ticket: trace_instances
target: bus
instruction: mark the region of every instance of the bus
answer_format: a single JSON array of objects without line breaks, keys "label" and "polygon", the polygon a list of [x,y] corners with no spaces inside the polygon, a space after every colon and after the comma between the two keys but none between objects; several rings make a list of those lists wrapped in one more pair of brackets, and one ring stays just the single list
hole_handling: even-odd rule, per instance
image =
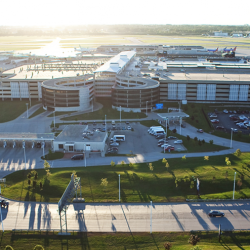
[{"label": "bus", "polygon": [[116,142],[121,141],[119,142],[124,141],[125,141],[125,135],[114,135],[113,137],[114,141],[118,141]]}]

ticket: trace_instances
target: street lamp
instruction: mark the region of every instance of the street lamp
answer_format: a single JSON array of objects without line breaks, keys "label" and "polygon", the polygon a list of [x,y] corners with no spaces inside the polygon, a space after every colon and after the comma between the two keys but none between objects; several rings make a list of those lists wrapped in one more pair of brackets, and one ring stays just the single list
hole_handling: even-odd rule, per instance
[{"label": "street lamp", "polygon": [[120,201],[120,174],[118,175],[119,177],[119,203]]},{"label": "street lamp", "polygon": [[234,199],[235,186],[236,172],[234,174],[234,181],[233,194],[233,201]]},{"label": "street lamp", "polygon": [[122,107],[120,105],[120,123],[122,123]]},{"label": "street lamp", "polygon": [[150,201],[150,234],[152,234],[152,201]]},{"label": "street lamp", "polygon": [[24,153],[25,167],[25,171],[26,169],[26,157],[25,146],[25,142],[23,140],[23,145]]},{"label": "street lamp", "polygon": [[29,116],[28,115],[28,107],[29,103],[26,103],[27,109],[27,120]]},{"label": "street lamp", "polygon": [[232,148],[232,140],[233,132],[233,128],[231,128],[231,137],[230,148]]},{"label": "street lamp", "polygon": [[106,113],[105,116],[105,131],[107,131],[106,126]]},{"label": "street lamp", "polygon": [[55,109],[53,113],[54,113],[54,129],[55,127]]},{"label": "street lamp", "polygon": [[147,105],[148,101],[146,101],[146,116],[147,114]]},{"label": "street lamp", "polygon": [[85,166],[86,168],[86,144],[84,144],[84,154]]}]

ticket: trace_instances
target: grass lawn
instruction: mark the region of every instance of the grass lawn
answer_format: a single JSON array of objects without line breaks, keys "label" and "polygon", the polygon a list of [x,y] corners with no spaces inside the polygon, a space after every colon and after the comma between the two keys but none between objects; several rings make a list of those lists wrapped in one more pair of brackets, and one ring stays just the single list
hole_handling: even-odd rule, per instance
[{"label": "grass lawn", "polygon": [[[9,101],[11,100],[7,100],[5,101],[0,101],[0,123],[7,122],[15,119],[27,110],[26,103],[28,103],[30,102],[26,100],[20,101],[21,100],[17,100]],[[36,101],[32,101],[32,106],[37,104],[41,102]]]},{"label": "grass lawn", "polygon": [[[15,250],[20,249],[32,249],[37,245],[42,245],[46,249],[54,250],[69,249],[81,250],[84,249],[116,249],[120,250],[129,249],[138,249],[155,250],[164,249],[164,243],[169,241],[172,245],[171,250],[189,250],[193,247],[187,242],[190,236],[190,232],[175,232],[145,233],[79,233],[75,232],[68,236],[62,235],[58,235],[58,232],[29,232],[25,231],[19,232],[9,231],[5,231],[2,235],[0,242],[1,250],[7,245],[11,245]],[[220,244],[218,241],[218,232],[191,232],[194,234],[199,236],[200,242],[196,245],[201,247],[204,250],[240,249],[249,250],[250,240],[249,231],[237,231],[233,232],[223,232]]]},{"label": "grass lawn", "polygon": [[53,153],[49,153],[45,155],[45,157],[42,156],[41,159],[46,160],[55,160],[60,159],[64,157],[64,153],[62,152],[51,152]]},{"label": "grass lawn", "polygon": [[[110,120],[111,119],[120,119],[120,111],[118,111],[114,109],[112,109],[112,105],[110,100],[106,98],[107,99],[103,98],[104,99],[98,99],[97,101],[103,104],[103,108],[97,111],[92,112],[74,116],[62,118],[61,120],[69,121],[76,120],[105,120],[105,116],[106,114],[106,119]],[[136,119],[148,117],[145,115],[147,114],[141,113],[127,112],[121,111],[121,119]]]},{"label": "grass lawn", "polygon": [[30,117],[29,115],[29,119],[34,117],[46,111],[42,108],[44,107],[40,107],[39,109],[34,112]]},{"label": "grass lawn", "polygon": [[[122,202],[148,202],[151,200],[155,202],[169,202],[182,201],[189,199],[197,198],[196,190],[192,185],[197,186],[192,181],[198,177],[201,184],[200,194],[202,199],[213,198],[227,199],[232,198],[232,191],[234,175],[235,170],[237,173],[235,198],[250,198],[250,153],[244,153],[239,157],[234,155],[218,156],[209,157],[207,161],[202,157],[181,159],[183,158],[168,159],[169,168],[164,167],[167,165],[160,160],[152,163],[155,169],[151,172],[147,163],[139,163],[132,166],[125,165],[107,166],[98,166],[86,168],[82,167],[66,168],[52,168],[49,181],[45,181],[45,169],[38,169],[38,178],[37,183],[44,182],[44,188],[41,192],[37,184],[37,189],[28,188],[27,175],[30,170],[23,170],[12,173],[6,177],[7,181],[7,187],[2,187],[2,195],[9,198],[17,200],[28,200],[57,202],[63,193],[70,180],[70,174],[76,170],[77,176],[81,177],[83,198],[88,202],[118,202],[118,174],[121,174],[121,198]],[[104,189],[100,186],[102,178],[107,178],[108,182],[108,186]],[[225,162],[225,157],[229,157],[232,166],[227,166]],[[239,184],[241,180],[242,185],[239,191]],[[178,183],[178,187],[176,187],[176,179]]]},{"label": "grass lawn", "polygon": [[[55,116],[66,115],[73,113],[74,113],[74,111],[72,112],[57,112],[59,111],[55,112]],[[51,114],[46,117],[54,117],[54,113],[51,113]]]}]

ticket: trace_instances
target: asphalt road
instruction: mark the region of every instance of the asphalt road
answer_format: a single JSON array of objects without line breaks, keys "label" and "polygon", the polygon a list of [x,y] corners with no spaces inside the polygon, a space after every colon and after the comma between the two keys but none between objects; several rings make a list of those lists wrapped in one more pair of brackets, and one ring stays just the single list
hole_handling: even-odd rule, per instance
[{"label": "asphalt road", "polygon": [[[250,230],[250,225],[249,221],[250,217],[250,201],[245,201],[239,202],[202,203],[173,203],[153,204],[152,209],[152,231],[179,231],[202,230],[217,230],[220,223],[223,230]],[[68,230],[75,230],[93,232],[150,232],[150,203],[126,204],[102,203],[100,204],[73,204],[68,207],[67,214]],[[57,211],[57,204],[49,204],[33,202],[17,202],[11,201],[8,210],[2,208],[3,226],[5,230],[20,229],[38,230],[42,229],[60,230],[60,222],[59,215]],[[210,218],[207,214],[212,209],[219,210],[225,213],[225,217]]]}]

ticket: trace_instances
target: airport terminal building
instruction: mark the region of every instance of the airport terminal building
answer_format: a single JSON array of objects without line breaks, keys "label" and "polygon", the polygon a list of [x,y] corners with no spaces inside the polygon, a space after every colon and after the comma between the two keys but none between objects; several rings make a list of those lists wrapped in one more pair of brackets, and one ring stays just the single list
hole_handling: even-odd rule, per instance
[{"label": "airport terminal building", "polygon": [[[36,64],[31,66],[20,66],[4,72],[0,76],[0,100],[5,100],[24,99],[29,100],[33,99],[42,101],[44,109],[59,111],[86,111],[90,110],[93,103],[96,98],[102,97],[111,99],[113,108],[126,111],[143,112],[152,108],[158,103],[178,100],[186,100],[189,102],[217,102],[250,103],[249,84],[250,86],[250,64],[239,64],[229,63],[225,64],[219,63],[204,63],[198,62],[190,64],[167,62],[165,69],[162,70],[159,77],[155,77],[155,71],[149,70],[148,65],[142,64],[138,69],[138,62],[140,62],[140,57],[136,57],[136,51],[124,51],[118,54],[105,63],[87,63],[85,62]],[[155,49],[155,47],[150,45],[147,49]],[[186,51],[193,48],[185,48]],[[179,50],[184,49],[180,46]],[[142,72],[147,73],[143,75]]]}]

